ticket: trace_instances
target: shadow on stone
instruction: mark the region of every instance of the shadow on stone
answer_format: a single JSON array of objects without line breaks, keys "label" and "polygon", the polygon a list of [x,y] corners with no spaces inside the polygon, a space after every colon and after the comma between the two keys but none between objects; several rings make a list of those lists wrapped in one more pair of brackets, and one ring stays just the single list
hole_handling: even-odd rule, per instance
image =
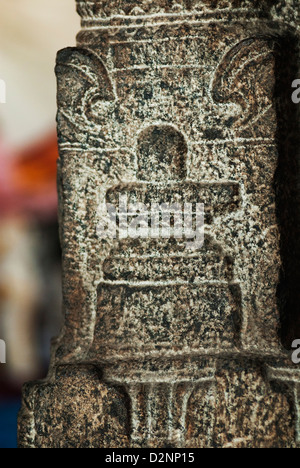
[{"label": "shadow on stone", "polygon": [[300,120],[299,107],[292,100],[292,82],[298,77],[298,61],[299,53],[295,36],[287,34],[280,39],[280,45],[276,59],[276,74],[277,78],[275,92],[278,125],[277,134],[279,161],[275,179],[277,214],[281,235],[281,248],[282,264],[281,279],[278,289],[278,299],[280,308],[281,320],[280,338],[285,348],[290,349],[293,340],[300,337],[300,316],[299,312],[300,294],[300,271],[299,267],[300,261],[300,190],[299,167],[300,145]]}]

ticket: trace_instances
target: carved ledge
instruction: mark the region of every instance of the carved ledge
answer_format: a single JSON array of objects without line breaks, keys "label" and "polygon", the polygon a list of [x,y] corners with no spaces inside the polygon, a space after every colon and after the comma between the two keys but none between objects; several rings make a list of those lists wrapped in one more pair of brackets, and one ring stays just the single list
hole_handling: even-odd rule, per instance
[{"label": "carved ledge", "polygon": [[299,16],[297,4],[297,0],[279,0],[275,1],[265,0],[201,0],[161,0],[154,2],[151,0],[142,0],[138,2],[127,0],[113,0],[109,1],[89,0],[77,0],[77,10],[83,19],[88,19],[107,18],[115,16],[139,16],[157,14],[165,14],[194,13],[206,11],[221,11],[228,10],[232,11],[241,10],[246,10],[251,12],[256,16],[272,13],[293,21]]}]

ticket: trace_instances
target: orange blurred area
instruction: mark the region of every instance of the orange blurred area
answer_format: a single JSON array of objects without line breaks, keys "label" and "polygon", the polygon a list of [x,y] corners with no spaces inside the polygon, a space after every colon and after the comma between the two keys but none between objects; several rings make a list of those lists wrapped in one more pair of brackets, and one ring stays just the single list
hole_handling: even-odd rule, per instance
[{"label": "orange blurred area", "polygon": [[61,254],[58,235],[57,208],[56,167],[58,153],[55,127],[56,97],[55,58],[58,50],[75,45],[75,38],[80,28],[80,19],[76,12],[76,0],[1,0],[0,29],[0,82],[5,85],[5,97],[0,100],[0,339],[6,343],[7,360],[5,364],[0,364],[0,448],[14,448],[16,444],[16,409],[20,402],[21,386],[25,381],[43,378],[48,368],[50,356],[50,339],[59,334],[62,320],[61,269]]},{"label": "orange blurred area", "polygon": [[33,216],[44,219],[54,218],[57,213],[57,195],[56,182],[58,150],[55,132],[38,142],[28,146],[24,149],[13,155],[5,151],[0,151],[0,164],[1,170],[0,181],[2,182],[0,186],[0,213],[4,216],[9,216],[19,214]]},{"label": "orange blurred area", "polygon": [[[20,390],[22,384],[25,380],[41,377],[46,364],[44,351],[48,357],[51,337],[58,332],[61,306],[60,271],[60,253],[57,220],[57,191],[56,180],[58,151],[56,133],[55,131],[38,141],[33,143],[18,151],[9,151],[5,146],[0,144],[0,338],[7,342],[8,357],[7,364],[0,368],[0,395],[9,388],[13,393]],[[41,333],[47,335],[41,349]]]},{"label": "orange blurred area", "polygon": [[18,193],[22,193],[27,196],[38,196],[49,190],[53,190],[55,188],[57,167],[56,163],[58,158],[58,149],[56,135],[52,135],[45,140],[43,140],[21,151],[16,163],[12,181]]}]

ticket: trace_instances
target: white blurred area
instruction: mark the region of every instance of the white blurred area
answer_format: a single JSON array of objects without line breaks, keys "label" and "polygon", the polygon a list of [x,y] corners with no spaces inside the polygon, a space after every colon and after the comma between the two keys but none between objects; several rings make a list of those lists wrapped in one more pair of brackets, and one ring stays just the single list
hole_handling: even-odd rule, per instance
[{"label": "white blurred area", "polygon": [[6,82],[7,103],[0,106],[0,125],[2,136],[8,146],[17,147],[27,144],[47,133],[50,129],[55,127],[56,101],[56,82],[54,73],[55,59],[57,51],[67,46],[75,46],[75,39],[80,27],[80,19],[76,12],[75,0],[0,0],[0,78]]},{"label": "white blurred area", "polygon": [[60,263],[57,231],[56,162],[57,157],[56,134],[56,80],[54,70],[57,51],[65,47],[74,46],[80,26],[80,19],[76,12],[75,0],[0,0],[0,79],[6,82],[6,104],[0,103],[0,338],[7,342],[7,364],[0,366],[0,399],[3,391],[9,395],[12,387],[18,390],[24,381],[40,376],[47,366],[48,352],[52,335],[57,332],[61,303],[60,278]]}]

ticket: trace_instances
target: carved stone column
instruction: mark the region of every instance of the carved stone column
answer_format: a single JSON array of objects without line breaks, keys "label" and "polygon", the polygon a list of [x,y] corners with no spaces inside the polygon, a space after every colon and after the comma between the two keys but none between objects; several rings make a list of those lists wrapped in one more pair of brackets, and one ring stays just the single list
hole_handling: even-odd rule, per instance
[{"label": "carved stone column", "polygon": [[[296,285],[298,256],[297,186],[298,110],[291,100],[291,83],[297,76],[299,57],[299,14],[296,1],[198,0],[78,1],[77,6],[83,21],[77,47],[61,51],[57,58],[58,108],[60,221],[63,252],[65,325],[60,338],[53,343],[53,358],[47,380],[25,385],[23,407],[20,415],[19,446],[25,447],[295,447],[299,440],[299,373],[282,344],[290,346],[292,325],[296,334],[298,298]],[[139,218],[140,235],[131,236],[125,225],[135,217],[122,209],[121,204],[155,207],[153,218],[162,204],[189,204],[195,220],[197,204],[204,205],[205,219],[204,243],[191,249],[186,235],[168,237],[150,230],[150,218]],[[115,207],[110,223],[120,215],[116,227],[105,236],[102,229],[108,206]]]}]

